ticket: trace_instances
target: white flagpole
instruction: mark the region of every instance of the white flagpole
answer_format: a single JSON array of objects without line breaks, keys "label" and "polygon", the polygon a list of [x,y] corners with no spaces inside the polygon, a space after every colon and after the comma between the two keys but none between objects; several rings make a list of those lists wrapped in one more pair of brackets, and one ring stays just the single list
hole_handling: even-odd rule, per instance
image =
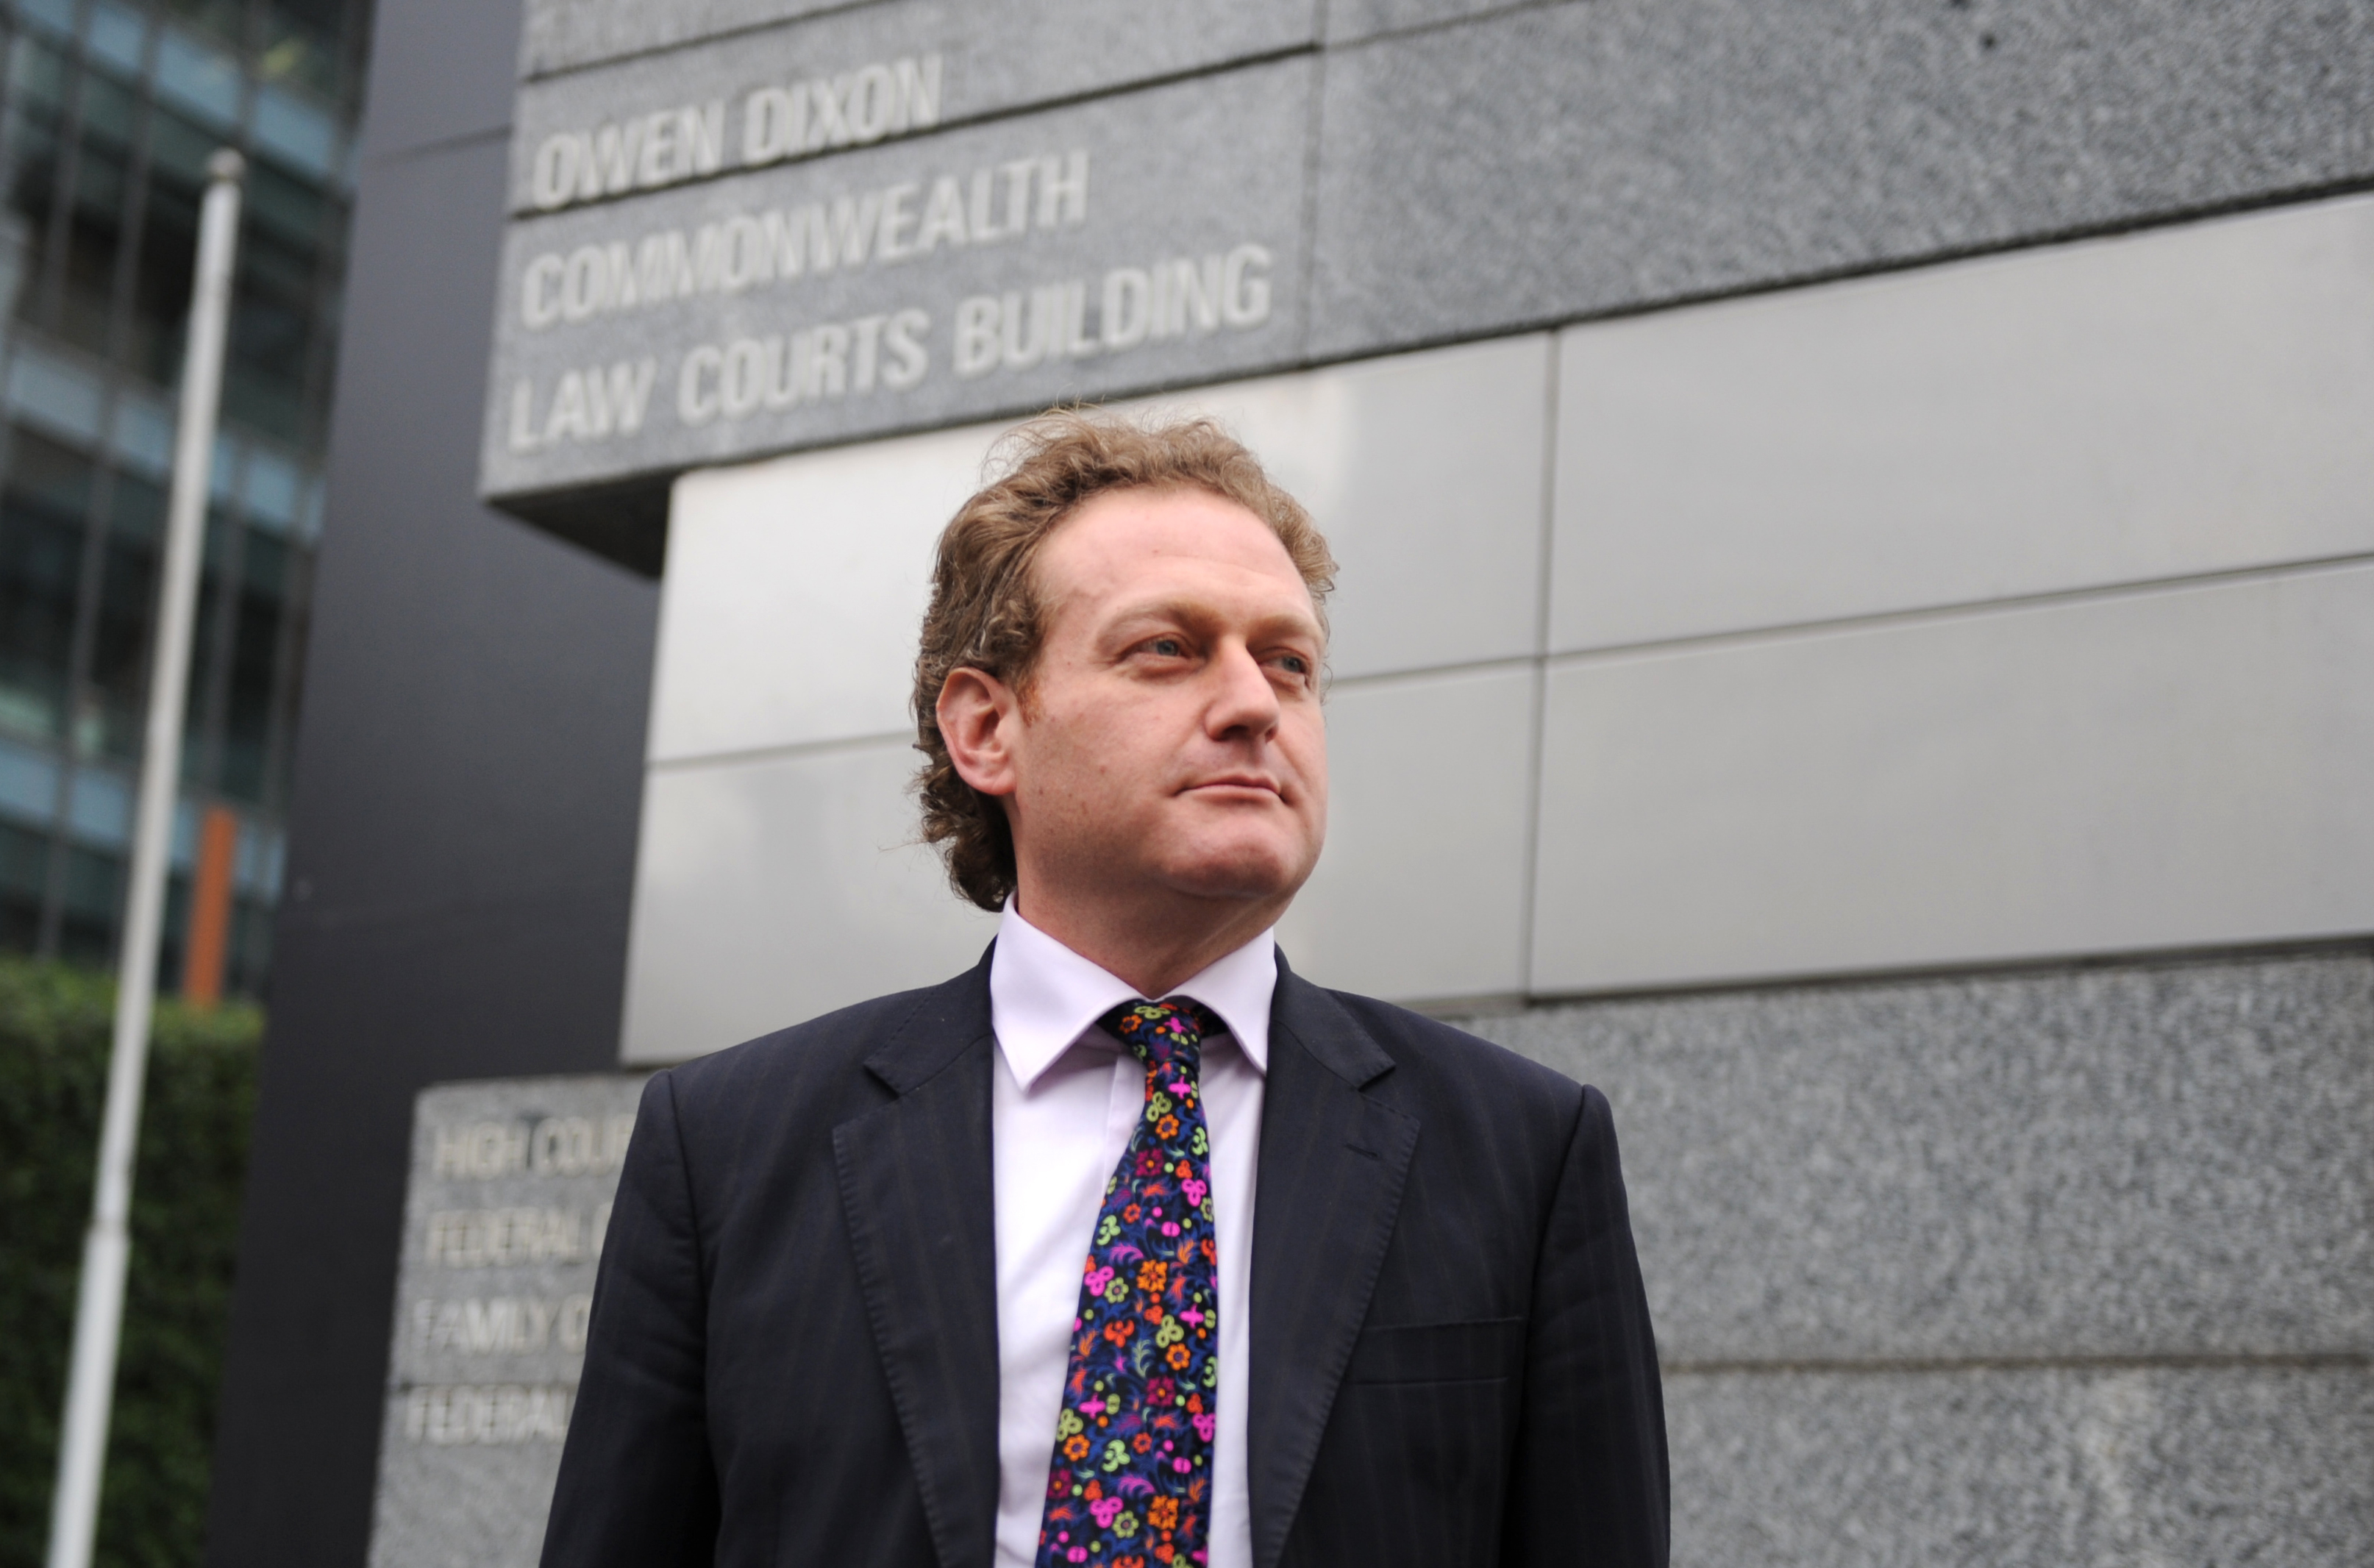
[{"label": "white flagpole", "polygon": [[194,625],[226,342],[244,163],[238,153],[225,148],[212,155],[202,209],[165,541],[109,1075],[91,1218],[86,1239],[47,1559],[48,1568],[88,1568],[91,1561],[116,1367],[129,1255],[128,1220],[167,877],[172,842]]}]

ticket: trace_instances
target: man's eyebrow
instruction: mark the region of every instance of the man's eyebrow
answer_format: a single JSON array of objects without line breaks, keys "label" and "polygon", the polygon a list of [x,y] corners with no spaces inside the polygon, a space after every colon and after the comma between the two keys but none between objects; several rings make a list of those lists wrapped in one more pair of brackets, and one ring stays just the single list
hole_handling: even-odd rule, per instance
[{"label": "man's eyebrow", "polygon": [[[1169,621],[1191,623],[1213,619],[1219,613],[1210,602],[1191,595],[1165,596],[1131,605],[1116,610],[1107,623],[1108,633],[1119,633],[1141,623]],[[1316,615],[1311,610],[1299,608],[1261,614],[1252,619],[1255,631],[1274,633],[1283,628],[1322,643],[1325,637]]]}]

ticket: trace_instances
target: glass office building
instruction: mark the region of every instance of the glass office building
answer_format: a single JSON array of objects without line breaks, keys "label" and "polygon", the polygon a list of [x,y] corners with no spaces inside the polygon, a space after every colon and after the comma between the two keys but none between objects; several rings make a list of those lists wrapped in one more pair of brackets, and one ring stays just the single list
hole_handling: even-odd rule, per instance
[{"label": "glass office building", "polygon": [[[257,996],[265,984],[315,541],[370,6],[365,0],[10,0],[0,11],[0,164],[6,184],[0,218],[0,947],[92,962],[111,961],[118,934],[155,610],[156,581],[204,164],[217,146],[242,150],[250,168],[197,625],[163,984],[182,983],[194,882],[213,888],[222,988]],[[196,878],[202,846],[221,865]]]}]

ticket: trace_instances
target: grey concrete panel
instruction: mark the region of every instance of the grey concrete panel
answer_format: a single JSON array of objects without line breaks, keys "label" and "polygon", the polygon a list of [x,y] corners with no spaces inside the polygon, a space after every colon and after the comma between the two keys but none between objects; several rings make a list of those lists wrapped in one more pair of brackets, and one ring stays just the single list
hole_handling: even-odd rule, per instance
[{"label": "grey concrete panel", "polygon": [[1522,656],[1537,650],[1545,499],[1548,339],[1530,336],[1207,388],[1162,403],[1216,415],[1257,453],[1275,477],[1305,504],[1329,539],[1340,566],[1331,616],[1330,666],[1338,677],[1349,678]]},{"label": "grey concrete panel", "polygon": [[583,1352],[583,1329],[610,1204],[643,1080],[640,1077],[599,1076],[478,1081],[428,1089],[417,1099],[370,1568],[535,1568]]},{"label": "grey concrete panel", "polygon": [[519,74],[530,77],[626,55],[651,52],[723,33],[765,26],[844,6],[851,0],[673,0],[664,6],[645,0],[526,0],[519,49]]},{"label": "grey concrete panel", "polygon": [[1539,994],[2356,934],[2374,923],[2374,569],[2359,566],[2264,574],[2224,582],[1554,662],[1547,685],[1533,988]]},{"label": "grey concrete panel", "polygon": [[981,480],[982,466],[1000,426],[968,428],[688,475],[674,489],[648,751],[655,761],[910,732],[909,692],[938,533]]},{"label": "grey concrete panel", "polygon": [[[1269,368],[1296,359],[1300,340],[1304,149],[1312,65],[1302,57],[587,208],[512,223],[506,242],[481,477],[488,494],[501,498],[685,466]],[[800,258],[796,277],[770,272],[786,254]]]},{"label": "grey concrete panel", "polygon": [[628,972],[623,1060],[634,1064],[686,1059],[886,992],[936,983],[970,966],[994,934],[994,920],[948,891],[936,853],[920,843],[916,808],[905,790],[919,760],[905,738],[741,761],[653,769],[647,780]]},{"label": "grey concrete panel", "polygon": [[1779,7],[1745,0],[1611,0],[1516,12],[1329,53],[1316,197],[1311,350],[1322,358],[1629,308],[1984,247],[2366,178],[2374,169],[2374,14],[2301,1],[2247,6],[2177,7],[2136,0],[2045,8],[1911,0],[1835,0]]},{"label": "grey concrete panel", "polygon": [[1670,1375],[1664,1388],[1672,1444],[1675,1568],[1880,1568],[1910,1563],[1982,1568],[2170,1568],[2177,1564],[2276,1564],[2342,1568],[2374,1559],[2374,1379],[2362,1364],[2337,1368],[2253,1367],[1698,1374]]},{"label": "grey concrete panel", "polygon": [[1578,327],[1562,336],[1552,649],[1607,646],[2374,551],[2374,200],[2360,196]]},{"label": "grey concrete panel", "polygon": [[506,49],[496,40],[508,33],[517,14],[507,6],[488,6],[480,0],[413,0],[375,9],[365,114],[359,135],[364,157],[378,158],[464,139],[499,135],[511,125],[517,83]]},{"label": "grey concrete panel", "polygon": [[1787,989],[1555,1007],[1468,1026],[1605,1091],[1615,1107],[1637,1236],[1663,1358],[1679,1364],[2113,1356],[2374,1354],[2374,1180],[2367,1155],[2374,1114],[2374,959],[2359,953]]},{"label": "grey concrete panel", "polygon": [[1529,765],[1535,676],[1529,666],[1339,686],[1328,698],[1330,795],[1327,844],[1318,868],[1280,925],[1279,940],[1299,972],[1322,984],[1406,1001],[1511,994],[1522,990]]},{"label": "grey concrete panel", "polygon": [[[523,84],[519,88],[511,203],[521,213],[565,204],[556,189],[539,202],[533,183],[534,159],[546,138],[689,105],[723,104],[723,169],[729,173],[746,167],[744,133],[752,89],[838,79],[873,65],[929,64],[937,88],[920,119],[899,113],[887,136],[912,135],[994,114],[1207,70],[1307,45],[1315,32],[1314,0],[1042,0],[1031,6],[988,7],[960,0],[899,0],[834,10],[802,20]],[[817,154],[840,147],[819,117],[811,117]],[[762,136],[756,149],[762,163],[806,154],[774,151],[774,137]]]}]

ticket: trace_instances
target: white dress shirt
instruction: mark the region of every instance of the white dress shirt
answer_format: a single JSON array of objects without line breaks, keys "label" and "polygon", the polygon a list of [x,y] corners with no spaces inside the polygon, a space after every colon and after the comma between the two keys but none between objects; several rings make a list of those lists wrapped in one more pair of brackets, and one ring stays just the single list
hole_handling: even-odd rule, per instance
[{"label": "white dress shirt", "polygon": [[[999,1047],[992,1107],[1000,1375],[997,1568],[1034,1565],[1082,1276],[1105,1189],[1144,1108],[1144,1068],[1095,1022],[1107,1012],[1139,996],[1134,988],[1028,924],[1008,901],[999,928],[990,974],[992,1020]],[[1267,932],[1173,989],[1216,1014],[1228,1032],[1205,1040],[1199,1078],[1208,1130],[1218,1275],[1219,1378],[1207,1568],[1252,1568],[1246,1455],[1250,1279],[1256,1171],[1276,951]]]}]

